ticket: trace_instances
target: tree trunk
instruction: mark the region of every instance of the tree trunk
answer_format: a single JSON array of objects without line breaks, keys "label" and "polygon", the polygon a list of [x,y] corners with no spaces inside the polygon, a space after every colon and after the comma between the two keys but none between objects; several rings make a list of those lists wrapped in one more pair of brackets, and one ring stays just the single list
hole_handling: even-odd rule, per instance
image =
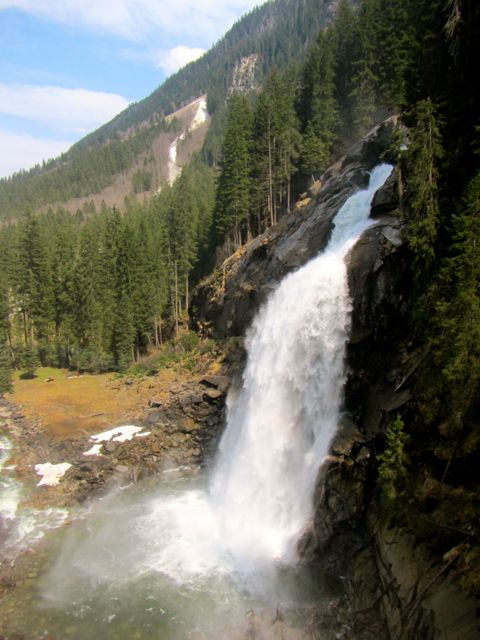
[{"label": "tree trunk", "polygon": [[274,196],[273,187],[273,180],[272,157],[272,146],[270,134],[270,122],[269,120],[268,133],[268,171],[269,193],[269,197],[268,195],[269,202],[268,204],[270,221],[270,225],[274,225],[274,209],[273,200]]},{"label": "tree trunk", "polygon": [[22,310],[23,325],[24,337],[25,346],[27,346],[28,342],[28,335],[27,324],[26,311],[24,310]]},{"label": "tree trunk", "polygon": [[178,339],[179,332],[179,307],[178,284],[178,279],[177,262],[175,261],[174,269],[175,283],[175,308],[174,312],[175,322],[175,334]]}]

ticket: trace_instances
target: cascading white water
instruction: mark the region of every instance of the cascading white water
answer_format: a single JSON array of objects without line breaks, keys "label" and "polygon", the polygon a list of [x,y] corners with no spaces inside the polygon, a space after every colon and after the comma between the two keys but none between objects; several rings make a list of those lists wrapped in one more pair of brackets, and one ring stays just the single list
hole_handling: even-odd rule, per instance
[{"label": "cascading white water", "polygon": [[372,171],[369,187],[352,195],[335,216],[331,240],[323,253],[284,279],[256,317],[247,335],[248,358],[241,391],[228,398],[227,428],[221,442],[218,459],[208,490],[194,490],[170,497],[161,496],[152,503],[150,512],[136,523],[146,536],[141,546],[149,552],[134,561],[146,571],[156,570],[181,583],[194,583],[200,578],[221,574],[234,575],[258,572],[276,563],[290,564],[295,561],[296,542],[312,513],[312,498],[316,477],[338,423],[344,377],[344,349],[348,334],[350,305],[345,262],[346,255],[361,234],[371,223],[368,219],[373,194],[385,181],[392,169],[390,165],[381,165]]},{"label": "cascading white water", "polygon": [[349,329],[351,304],[349,298],[345,257],[360,235],[372,223],[368,219],[374,193],[386,180],[392,169],[390,165],[381,165],[373,170],[368,188],[352,195],[336,215],[330,242],[323,253],[283,280],[256,317],[247,335],[248,357],[241,390],[229,394],[226,430],[221,442],[217,463],[206,488],[187,490],[166,487],[154,497],[142,498],[128,509],[113,500],[98,504],[90,515],[96,522],[87,537],[77,535],[66,545],[45,585],[44,596],[52,601],[79,598],[77,584],[127,584],[131,581],[158,575],[172,583],[201,590],[203,585],[225,577],[256,593],[269,591],[268,581],[276,567],[295,563],[297,541],[312,514],[315,480],[338,423],[344,377],[344,352]]},{"label": "cascading white water", "polygon": [[365,228],[371,224],[368,218],[374,193],[385,181],[393,168],[389,165],[381,165],[372,172],[369,187],[351,196],[336,215],[331,240],[323,253],[284,279],[257,316],[247,335],[248,358],[242,391],[229,406],[227,430],[221,444],[219,461],[212,481],[211,502],[220,522],[221,536],[242,566],[275,560],[288,563],[295,560],[295,543],[311,514],[313,490],[319,467],[325,456],[337,426],[344,378],[344,347],[348,336],[350,303],[345,262],[346,255]]}]

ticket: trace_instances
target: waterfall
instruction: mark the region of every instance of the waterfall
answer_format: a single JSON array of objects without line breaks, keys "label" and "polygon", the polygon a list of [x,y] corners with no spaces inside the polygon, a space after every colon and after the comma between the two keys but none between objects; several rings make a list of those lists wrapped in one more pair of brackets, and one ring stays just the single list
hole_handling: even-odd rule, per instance
[{"label": "waterfall", "polygon": [[344,379],[344,351],[349,331],[350,307],[345,257],[360,235],[372,223],[368,219],[374,193],[385,181],[393,167],[382,164],[372,172],[369,187],[350,197],[336,215],[331,240],[323,253],[284,279],[256,317],[247,335],[248,358],[242,388],[237,398],[229,398],[227,429],[220,446],[220,455],[211,486],[211,502],[220,520],[221,533],[241,565],[266,561],[295,562],[296,542],[311,515],[313,494],[318,469],[328,452],[328,447],[337,427]]},{"label": "waterfall", "polygon": [[[93,505],[87,521],[88,536],[73,530],[44,586],[44,595],[52,601],[64,599],[69,602],[91,591],[91,586],[80,589],[81,584],[98,585],[103,583],[126,585],[143,578],[148,581],[154,576],[182,592],[209,590],[207,585],[233,583],[243,592],[262,594],[272,590],[277,568],[295,564],[297,542],[312,515],[314,490],[319,468],[325,457],[338,424],[345,375],[344,354],[349,331],[351,303],[349,296],[345,258],[360,235],[372,223],[368,218],[374,193],[384,183],[392,169],[390,165],[381,165],[373,170],[368,188],[353,194],[336,214],[330,241],[324,252],[284,279],[259,311],[247,335],[248,358],[240,390],[229,392],[226,430],[222,438],[215,467],[203,487],[189,488],[182,484],[165,485],[153,495],[140,494],[135,503],[124,503],[115,496]],[[218,598],[228,600],[223,587],[217,591]],[[180,606],[189,607],[187,595]]]},{"label": "waterfall", "polygon": [[345,257],[360,235],[372,222],[368,220],[373,195],[391,173],[391,165],[381,165],[373,170],[368,188],[353,194],[337,213],[330,241],[324,252],[284,279],[257,315],[247,335],[248,356],[241,391],[229,395],[226,429],[220,445],[217,463],[206,490],[193,490],[169,497],[161,496],[154,502],[141,527],[149,541],[148,561],[144,561],[145,571],[155,570],[181,583],[196,583],[198,579],[214,575],[240,575],[244,577],[274,565],[286,565],[295,563],[296,543],[312,513],[313,493],[317,474],[338,424],[344,378],[344,352],[349,330],[350,304]]}]

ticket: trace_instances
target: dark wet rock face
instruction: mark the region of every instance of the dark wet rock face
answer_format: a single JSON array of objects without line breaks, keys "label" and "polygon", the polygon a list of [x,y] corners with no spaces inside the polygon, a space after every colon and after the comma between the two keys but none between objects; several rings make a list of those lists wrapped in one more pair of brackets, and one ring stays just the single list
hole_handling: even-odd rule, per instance
[{"label": "dark wet rock face", "polygon": [[285,275],[301,266],[324,249],[328,242],[332,228],[332,220],[338,210],[354,192],[368,185],[369,171],[379,162],[378,158],[387,150],[389,140],[395,124],[395,119],[390,119],[378,127],[354,148],[349,156],[338,161],[321,177],[321,188],[311,203],[283,217],[277,225],[255,239],[232,256],[195,292],[191,307],[195,328],[220,339],[235,336],[243,336],[258,308]]},{"label": "dark wet rock face", "polygon": [[[331,446],[331,454],[321,468],[315,494],[314,515],[298,545],[299,554],[304,565],[311,567],[328,582],[336,583],[343,594],[342,605],[349,609],[344,628],[337,637],[357,639],[404,640],[461,638],[472,640],[477,637],[474,602],[450,582],[446,573],[435,581],[435,561],[418,551],[413,552],[413,538],[409,543],[404,531],[390,529],[382,523],[376,489],[377,455],[383,448],[385,427],[410,400],[409,373],[419,356],[411,351],[406,339],[407,312],[411,291],[410,268],[399,199],[398,175],[395,170],[373,199],[371,215],[377,223],[365,232],[348,257],[348,278],[352,301],[351,334],[347,349],[347,376],[344,399],[345,417]],[[287,273],[301,266],[327,246],[335,213],[350,195],[368,184],[368,172],[382,159],[389,162],[388,147],[394,123],[391,119],[375,130],[325,173],[310,203],[305,197],[301,206],[281,220],[278,224],[227,260],[219,271],[197,290],[193,304],[196,327],[205,333],[220,337],[243,336],[259,306]],[[232,354],[233,370],[237,369],[244,353],[239,339]],[[449,597],[455,604],[456,614],[446,612]]]},{"label": "dark wet rock face", "polygon": [[400,213],[399,208],[399,186],[397,170],[395,169],[386,181],[384,185],[377,191],[374,197],[371,208],[371,217],[376,218],[387,214],[391,215]]}]

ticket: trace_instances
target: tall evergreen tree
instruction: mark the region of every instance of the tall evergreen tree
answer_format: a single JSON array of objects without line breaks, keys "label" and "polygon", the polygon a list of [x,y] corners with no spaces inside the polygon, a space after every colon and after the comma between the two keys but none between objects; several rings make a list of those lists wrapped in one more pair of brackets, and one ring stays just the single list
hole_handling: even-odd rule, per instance
[{"label": "tall evergreen tree", "polygon": [[9,316],[8,293],[6,285],[2,277],[0,280],[0,398],[5,393],[12,390],[12,365],[10,353],[10,347],[8,338],[9,334]]},{"label": "tall evergreen tree", "polygon": [[253,171],[252,200],[251,210],[257,231],[261,232],[268,226],[276,223],[281,213],[289,207],[291,178],[295,170],[295,161],[298,155],[299,140],[297,119],[294,108],[294,93],[286,75],[282,76],[274,69],[266,82],[263,90],[258,98],[254,112],[253,127],[252,161]]},{"label": "tall evergreen tree", "polygon": [[38,219],[29,212],[22,221],[19,229],[18,262],[18,269],[16,275],[16,286],[20,308],[22,313],[25,344],[34,345],[37,341],[41,343],[49,340],[49,325],[53,318],[53,296],[50,267],[43,234]]},{"label": "tall evergreen tree", "polygon": [[378,35],[379,13],[376,0],[363,0],[360,10],[358,28],[358,58],[354,65],[353,89],[351,95],[353,114],[353,125],[354,137],[361,137],[375,122],[377,109],[377,99],[376,88],[378,84],[378,78],[376,74],[376,51],[378,47]]},{"label": "tall evergreen tree", "polygon": [[77,237],[73,220],[70,215],[69,218],[63,221],[56,230],[52,250],[51,270],[52,280],[53,315],[55,338],[56,364],[69,367],[71,347],[74,341],[73,302],[74,298],[73,281]]},{"label": "tall evergreen tree", "polygon": [[[75,257],[72,278],[72,297],[71,306],[73,330],[77,347],[81,351],[99,355],[105,348],[104,328],[101,322],[102,315],[101,308],[103,301],[100,289],[101,285],[100,278],[102,265],[100,247],[101,238],[98,233],[97,223],[88,221],[80,231],[77,252]],[[82,358],[83,364],[88,365],[89,358]]]},{"label": "tall evergreen tree", "polygon": [[335,53],[335,94],[339,110],[339,119],[338,126],[339,136],[344,146],[349,144],[353,140],[354,130],[353,96],[355,64],[358,58],[359,47],[358,36],[358,25],[356,16],[353,11],[350,0],[340,0],[333,28],[334,49]]},{"label": "tall evergreen tree", "polygon": [[233,94],[230,98],[228,106],[225,136],[222,151],[221,171],[217,183],[215,209],[215,222],[218,239],[226,236],[231,239],[233,251],[250,235],[249,216],[250,210],[252,122],[252,114],[249,102],[245,95]]},{"label": "tall evergreen tree", "polygon": [[276,222],[275,193],[275,159],[277,136],[277,126],[272,86],[277,80],[277,75],[269,77],[269,82],[259,96],[254,113],[253,126],[252,164],[253,170],[252,197],[252,210],[255,214],[257,228],[260,232]]},{"label": "tall evergreen tree", "polygon": [[417,268],[423,271],[431,266],[435,257],[437,234],[440,214],[438,196],[438,162],[443,153],[435,106],[430,100],[425,100],[418,103],[415,114],[416,122],[411,134],[407,157],[410,169],[408,181],[411,194],[409,208],[408,240]]},{"label": "tall evergreen tree", "polygon": [[327,166],[336,141],[336,133],[338,122],[338,106],[335,96],[334,73],[334,41],[330,32],[321,32],[316,44],[312,49],[303,70],[300,93],[299,108],[300,117],[302,122],[303,136],[301,155],[301,166],[305,175],[317,174],[323,171]]},{"label": "tall evergreen tree", "polygon": [[121,370],[126,368],[135,361],[134,346],[135,333],[132,294],[134,282],[133,275],[135,258],[132,234],[127,224],[123,224],[120,232],[117,259],[115,267],[115,272],[116,279],[114,288],[115,300],[115,311],[112,334],[112,349],[116,365]]},{"label": "tall evergreen tree", "polygon": [[378,0],[378,8],[376,15],[378,20],[375,53],[375,65],[377,80],[377,93],[379,101],[386,107],[391,108],[404,106],[406,101],[406,81],[409,66],[417,47],[415,36],[416,25],[412,19],[413,2],[417,4],[415,0]]},{"label": "tall evergreen tree", "polygon": [[453,218],[453,242],[450,255],[446,260],[442,270],[442,296],[437,305],[436,314],[438,333],[434,343],[436,355],[444,375],[452,409],[464,412],[469,406],[479,389],[480,377],[480,172],[479,170],[467,188],[461,207]]}]

